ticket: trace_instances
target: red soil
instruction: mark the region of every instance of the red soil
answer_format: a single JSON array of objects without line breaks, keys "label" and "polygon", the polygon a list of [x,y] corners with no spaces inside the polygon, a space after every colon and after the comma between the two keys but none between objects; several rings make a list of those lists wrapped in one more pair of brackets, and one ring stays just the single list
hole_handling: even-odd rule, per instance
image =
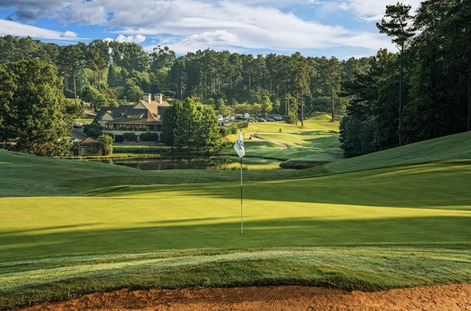
[{"label": "red soil", "polygon": [[109,293],[95,293],[74,300],[56,303],[44,304],[21,310],[153,310],[179,310],[188,311],[211,310],[322,310],[402,310],[425,310],[430,311],[471,310],[471,284],[456,285],[450,284],[443,286],[422,287],[373,292],[348,291],[322,288],[294,286],[272,287],[224,288],[205,288],[174,290],[148,290],[130,291],[125,289]]}]

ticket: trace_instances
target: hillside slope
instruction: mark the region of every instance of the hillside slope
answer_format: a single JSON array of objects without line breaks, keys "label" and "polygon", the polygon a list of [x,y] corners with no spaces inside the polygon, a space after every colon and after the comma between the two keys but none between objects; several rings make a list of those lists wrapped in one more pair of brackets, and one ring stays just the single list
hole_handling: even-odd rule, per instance
[{"label": "hillside slope", "polygon": [[341,173],[373,169],[385,167],[397,166],[415,164],[438,161],[464,159],[471,159],[471,132],[465,132],[411,144],[369,154],[330,163],[318,168],[311,169],[311,171],[323,174]]},{"label": "hillside slope", "polygon": [[[121,166],[98,163],[46,158],[0,150],[0,197],[47,196],[76,195],[99,188],[123,185],[139,185],[166,184],[237,181],[239,177],[238,171],[200,171],[196,170],[162,171],[143,171]],[[373,169],[385,167],[398,166],[438,161],[464,159],[471,159],[471,131],[439,138],[378,152],[354,158],[340,160],[310,169],[298,170],[249,171],[244,174],[244,180],[253,181],[302,178]]]}]

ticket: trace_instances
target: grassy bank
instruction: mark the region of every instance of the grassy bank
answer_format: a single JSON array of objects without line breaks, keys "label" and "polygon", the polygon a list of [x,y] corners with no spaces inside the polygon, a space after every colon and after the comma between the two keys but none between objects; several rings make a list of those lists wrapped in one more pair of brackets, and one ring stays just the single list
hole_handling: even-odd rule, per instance
[{"label": "grassy bank", "polygon": [[448,250],[431,248],[424,251],[402,248],[393,248],[385,250],[380,248],[290,248],[238,250],[193,250],[154,252],[133,254],[109,254],[102,256],[95,255],[41,259],[36,261],[21,261],[0,262],[0,271],[2,275],[0,282],[0,310],[29,305],[45,301],[52,301],[76,298],[86,293],[100,291],[109,291],[122,288],[139,289],[197,287],[195,286],[218,287],[276,285],[300,285],[339,288],[350,290],[370,290],[441,284],[469,282],[471,275],[470,263],[471,255],[470,250]]}]

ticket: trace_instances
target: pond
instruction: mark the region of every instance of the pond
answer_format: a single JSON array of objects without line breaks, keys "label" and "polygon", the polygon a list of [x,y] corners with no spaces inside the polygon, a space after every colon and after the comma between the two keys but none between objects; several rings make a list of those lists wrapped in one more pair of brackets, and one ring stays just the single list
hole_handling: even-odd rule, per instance
[{"label": "pond", "polygon": [[[99,162],[125,166],[143,170],[162,170],[185,169],[199,169],[206,170],[210,169],[227,170],[236,169],[240,168],[240,160],[238,157],[222,156],[200,156],[194,157],[182,156],[180,157],[143,158],[120,159],[108,160],[99,160]],[[278,168],[280,162],[275,160],[256,158],[243,158],[244,169],[249,165],[254,168],[261,169],[269,169]]]}]

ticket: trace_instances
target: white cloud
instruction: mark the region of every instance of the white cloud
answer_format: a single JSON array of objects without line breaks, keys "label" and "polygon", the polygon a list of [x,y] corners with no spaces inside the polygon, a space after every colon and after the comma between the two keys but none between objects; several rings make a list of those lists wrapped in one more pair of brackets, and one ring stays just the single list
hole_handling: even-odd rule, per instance
[{"label": "white cloud", "polygon": [[[224,30],[218,30],[211,32],[204,32],[200,34],[194,34],[183,38],[177,41],[176,40],[172,40],[161,42],[165,45],[169,45],[173,51],[174,51],[178,54],[184,54],[189,51],[194,51],[202,49],[210,48],[218,50],[229,49],[234,50],[234,47],[238,46],[240,42],[235,34],[228,32]],[[146,49],[151,50],[151,46]]]},{"label": "white cloud", "polygon": [[99,25],[107,23],[107,8],[95,1],[91,2],[78,2],[76,1],[59,10],[50,13],[58,19],[65,23],[72,23],[77,22],[83,25]]},{"label": "white cloud", "polygon": [[[380,21],[385,12],[385,9],[387,5],[397,4],[397,1],[391,0],[347,0],[349,8],[362,19],[369,21]],[[404,3],[412,5],[411,14],[413,14],[423,0],[409,0]]]},{"label": "white cloud", "polygon": [[19,23],[11,21],[0,19],[0,36],[8,35],[24,37],[28,36],[36,38],[44,39],[65,40],[77,39],[77,34],[71,31],[61,32],[46,29],[33,26],[26,25]]},{"label": "white cloud", "polygon": [[216,30],[218,31],[210,32],[205,32],[201,34],[195,34],[188,37],[184,40],[183,39],[183,43],[190,43],[194,42],[198,43],[198,42],[210,44],[216,44],[220,43],[227,44],[233,44],[237,42],[237,36],[224,30]]},{"label": "white cloud", "polygon": [[74,39],[77,38],[77,34],[75,32],[69,31],[64,32],[61,36],[64,38],[70,39]]},{"label": "white cloud", "polygon": [[127,43],[141,43],[145,41],[146,39],[146,37],[142,35],[139,34],[137,35],[123,36],[125,35],[121,34],[113,41],[121,42],[122,43],[126,42]]},{"label": "white cloud", "polygon": [[[355,47],[376,50],[381,47],[388,47],[389,40],[383,36],[379,36],[376,28],[370,32],[350,30],[340,25],[344,22],[335,19],[331,25],[322,24],[312,20],[304,20],[291,13],[285,13],[286,9],[297,5],[306,6],[314,5],[327,14],[341,10],[349,10],[363,20],[379,20],[384,13],[385,7],[391,0],[295,0],[291,1],[281,0],[209,0],[96,0],[89,2],[81,0],[0,0],[0,8],[17,8],[11,18],[19,20],[29,21],[46,17],[50,19],[58,20],[65,24],[76,23],[80,25],[103,26],[119,35],[116,39],[107,38],[107,40],[141,43],[145,42],[146,37],[166,45],[178,52],[209,48],[218,49],[259,49],[285,51],[293,51],[323,49],[330,47]],[[73,33],[56,33],[59,38],[73,38]],[[421,0],[410,0],[415,8]],[[46,30],[42,30],[37,37],[41,38]]]},{"label": "white cloud", "polygon": [[292,14],[283,12],[274,8],[266,7],[253,7],[238,3],[223,2],[218,5],[203,4],[199,2],[182,0],[174,2],[180,6],[181,15],[178,22],[168,22],[161,24],[157,27],[127,28],[124,33],[129,34],[144,33],[149,36],[166,34],[178,38],[178,41],[170,40],[161,43],[168,45],[177,52],[209,48],[218,49],[230,47],[239,48],[268,49],[292,51],[311,49],[343,46],[362,47],[375,50],[388,45],[387,40],[374,33],[351,31],[340,26],[332,26],[320,24],[312,21],[305,21]]}]

